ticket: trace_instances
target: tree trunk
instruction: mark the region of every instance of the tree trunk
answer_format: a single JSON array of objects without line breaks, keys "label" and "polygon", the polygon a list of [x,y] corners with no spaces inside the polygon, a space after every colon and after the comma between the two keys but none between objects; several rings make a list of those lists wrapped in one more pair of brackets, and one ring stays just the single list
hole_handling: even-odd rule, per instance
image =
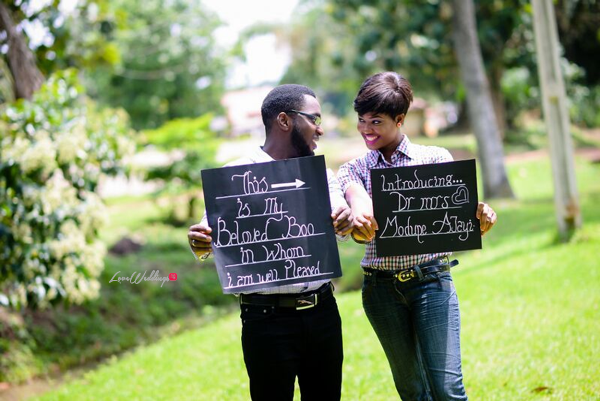
[{"label": "tree trunk", "polygon": [[0,31],[6,32],[8,45],[8,54],[7,52],[8,63],[14,82],[14,89],[15,97],[29,99],[41,86],[44,81],[44,78],[36,64],[35,56],[29,48],[22,32],[18,30],[14,22],[10,11],[4,2],[0,2]]},{"label": "tree trunk", "polygon": [[4,60],[5,59],[0,58],[0,105],[3,103],[8,103],[14,101],[14,86],[11,72]]},{"label": "tree trunk", "polygon": [[500,88],[495,88],[493,85],[491,88],[491,93],[494,111],[497,120],[498,126],[498,134],[502,142],[506,136],[507,122],[506,115],[506,111],[504,101],[504,96]]},{"label": "tree trunk", "polygon": [[548,133],[553,175],[555,210],[561,239],[567,241],[582,223],[578,191],[576,181],[575,167],[566,92],[562,72],[560,66],[560,50],[553,4],[550,0],[532,0],[533,16],[538,67],[541,87],[541,98],[546,126]]},{"label": "tree trunk", "polygon": [[485,72],[479,42],[476,31],[474,6],[472,0],[453,0],[453,36],[454,48],[463,81],[466,89],[469,118],[475,133],[478,146],[478,156],[481,167],[484,189],[483,193],[485,198],[515,197],[508,179],[504,162],[503,150],[488,81]]},{"label": "tree trunk", "polygon": [[503,73],[503,69],[498,66],[492,66],[490,70],[489,78],[491,95],[495,114],[498,125],[499,135],[502,141],[504,140],[506,133],[507,126],[509,126],[507,119],[503,93],[502,91],[501,82]]}]

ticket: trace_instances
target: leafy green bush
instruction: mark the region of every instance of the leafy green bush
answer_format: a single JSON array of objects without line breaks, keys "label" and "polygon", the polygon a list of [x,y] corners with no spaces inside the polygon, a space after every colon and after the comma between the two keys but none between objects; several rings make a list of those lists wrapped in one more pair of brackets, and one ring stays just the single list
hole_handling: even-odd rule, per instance
[{"label": "leafy green bush", "polygon": [[531,110],[537,108],[541,108],[541,102],[539,90],[539,85],[536,81],[537,75],[532,73],[527,67],[518,67],[506,70],[504,73],[501,82],[501,86],[505,101],[507,122],[512,123],[517,122],[520,114],[524,111]]},{"label": "leafy green bush", "polygon": [[571,89],[569,113],[572,123],[585,127],[591,128],[594,127],[600,127],[600,113],[598,109],[600,104],[600,86],[589,87],[581,85],[577,85]]},{"label": "leafy green bush", "polygon": [[144,132],[144,142],[155,146],[165,151],[181,150],[182,155],[179,159],[167,165],[154,167],[147,172],[147,179],[158,179],[163,181],[165,185],[158,194],[170,193],[175,194],[183,193],[186,198],[187,209],[182,215],[177,213],[177,203],[170,211],[168,220],[177,225],[183,224],[198,219],[197,210],[197,197],[195,193],[188,193],[191,189],[197,192],[201,185],[201,170],[218,166],[215,157],[220,141],[217,136],[209,127],[213,117],[210,113],[195,119],[177,119],[169,122],[157,129]]},{"label": "leafy green bush", "polygon": [[129,277],[133,274],[147,272],[147,278],[153,269],[160,270],[159,276],[167,276],[169,269],[156,269],[157,260],[163,260],[153,248],[138,254],[121,258],[107,257],[106,266],[99,279],[102,283],[101,295],[98,299],[87,301],[81,305],[68,308],[59,307],[52,310],[26,313],[24,320],[37,358],[43,361],[46,367],[56,364],[62,369],[122,352],[138,345],[154,341],[170,329],[178,331],[195,322],[184,319],[189,316],[199,319],[207,305],[232,304],[233,298],[222,295],[215,268],[211,265],[201,269],[195,267],[195,261],[189,252],[180,245],[176,251],[188,254],[185,272],[180,263],[171,270],[179,273],[178,281],[164,283],[142,281],[139,285],[127,283],[109,282],[117,272],[119,277]]},{"label": "leafy green bush", "polygon": [[[185,238],[185,230],[159,224],[144,225],[146,231],[152,233],[148,242],[139,253],[120,257],[109,255],[105,258],[105,267],[98,279],[102,284],[99,298],[86,301],[79,305],[59,306],[42,310],[23,310],[19,313],[3,314],[0,310],[0,330],[0,382],[22,382],[32,377],[63,370],[86,363],[95,362],[112,355],[121,353],[143,344],[151,343],[161,337],[199,326],[225,312],[235,303],[236,298],[222,293],[217,273],[212,260],[199,263],[194,259],[185,241],[178,241],[174,238]],[[159,270],[159,276],[163,277],[172,272],[178,273],[178,280],[164,283],[143,281],[138,284],[110,282],[116,274],[120,277],[130,277],[135,273],[145,273],[147,278],[153,270]]]},{"label": "leafy green bush", "polygon": [[52,76],[31,101],[21,100],[9,105],[0,112],[0,127],[2,134],[0,153],[0,305],[25,306],[42,306],[62,299],[76,304],[98,295],[100,285],[97,279],[103,269],[104,245],[98,240],[97,231],[104,223],[106,214],[104,204],[95,192],[99,179],[106,174],[115,174],[123,170],[123,157],[133,151],[127,115],[119,110],[99,110],[85,95],[77,79],[76,71],[68,70]]}]

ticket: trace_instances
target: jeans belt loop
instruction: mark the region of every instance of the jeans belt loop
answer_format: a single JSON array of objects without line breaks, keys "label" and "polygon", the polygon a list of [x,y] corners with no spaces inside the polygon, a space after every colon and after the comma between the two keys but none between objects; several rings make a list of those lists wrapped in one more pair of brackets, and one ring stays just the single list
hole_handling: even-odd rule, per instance
[{"label": "jeans belt loop", "polygon": [[416,264],[413,268],[414,270],[417,274],[419,280],[422,280],[424,276],[419,266],[417,265]]}]

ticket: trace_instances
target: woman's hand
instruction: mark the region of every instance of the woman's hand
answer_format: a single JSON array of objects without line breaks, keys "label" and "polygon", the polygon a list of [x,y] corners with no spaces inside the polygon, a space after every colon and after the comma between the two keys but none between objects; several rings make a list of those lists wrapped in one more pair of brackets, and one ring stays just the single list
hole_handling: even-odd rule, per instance
[{"label": "woman's hand", "polygon": [[482,236],[487,232],[493,227],[497,220],[497,216],[495,212],[487,203],[479,202],[476,214],[476,216],[480,221],[480,230]]},{"label": "woman's hand", "polygon": [[375,231],[378,230],[378,225],[373,214],[373,208],[371,198],[363,187],[358,184],[351,184],[346,191],[346,198],[351,206],[353,222],[353,226],[352,236],[355,241],[362,243],[369,242],[373,240],[375,236]]}]

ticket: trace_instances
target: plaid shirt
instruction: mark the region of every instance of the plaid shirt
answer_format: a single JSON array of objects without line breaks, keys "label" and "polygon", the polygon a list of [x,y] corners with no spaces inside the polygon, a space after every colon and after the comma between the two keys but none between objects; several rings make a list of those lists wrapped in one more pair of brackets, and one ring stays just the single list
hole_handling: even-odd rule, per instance
[{"label": "plaid shirt", "polygon": [[[352,160],[342,165],[338,172],[338,178],[344,193],[352,183],[357,183],[363,186],[372,198],[370,170],[376,168],[385,168],[409,166],[447,162],[454,160],[449,151],[441,147],[427,146],[412,144],[405,134],[402,140],[392,155],[390,164],[385,160],[383,155],[379,150],[370,151],[366,155]],[[411,266],[429,261],[433,259],[449,255],[450,253],[425,254],[388,257],[377,257],[375,239],[366,245],[365,255],[361,262],[361,267],[383,270],[400,270],[407,269]]]}]

